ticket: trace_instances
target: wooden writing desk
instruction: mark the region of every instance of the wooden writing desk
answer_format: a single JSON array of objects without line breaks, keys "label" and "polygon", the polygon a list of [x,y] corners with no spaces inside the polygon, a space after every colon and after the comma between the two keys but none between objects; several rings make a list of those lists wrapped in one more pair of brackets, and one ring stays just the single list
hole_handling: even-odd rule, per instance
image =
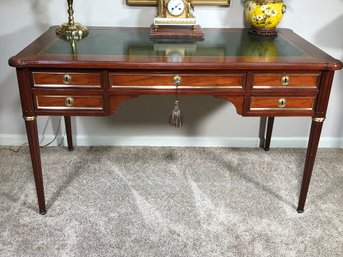
[{"label": "wooden writing desk", "polygon": [[288,29],[280,29],[277,38],[267,38],[251,36],[243,29],[205,29],[205,40],[197,42],[184,41],[170,42],[150,41],[147,28],[90,28],[89,36],[81,41],[69,42],[55,37],[55,27],[53,27],[17,55],[8,60],[11,66],[16,67],[23,115],[25,121],[33,168],[40,213],[45,215],[46,211],[36,117],[43,115],[60,115],[65,117],[68,143],[68,149],[73,150],[70,116],[102,116],[112,114],[121,102],[142,95],[175,95],[177,80],[182,79],[177,93],[184,95],[210,95],[230,101],[236,108],[238,115],[269,117],[266,149],[268,149],[274,116],[307,116],[312,118],[312,123],[298,207],[298,212],[303,212],[322,127],[325,118],[334,72],[342,67],[342,63],[329,56]]}]

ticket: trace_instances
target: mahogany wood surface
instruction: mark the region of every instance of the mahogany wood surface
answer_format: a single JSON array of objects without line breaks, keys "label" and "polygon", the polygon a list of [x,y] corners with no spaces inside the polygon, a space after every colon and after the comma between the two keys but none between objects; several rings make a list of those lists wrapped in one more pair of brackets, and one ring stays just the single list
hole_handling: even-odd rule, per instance
[{"label": "mahogany wood surface", "polygon": [[[80,109],[84,108],[89,109],[103,109],[103,101],[102,96],[90,96],[68,95],[37,95],[35,99],[35,105],[37,109],[47,109],[45,108],[52,109],[56,108],[65,110],[72,109]],[[71,106],[67,106],[65,102],[68,98],[72,98],[74,102]]]},{"label": "mahogany wood surface", "polygon": [[268,117],[267,124],[267,128],[265,137],[265,141],[263,147],[265,151],[269,151],[270,147],[271,140],[274,123],[274,119],[276,118],[272,117]]},{"label": "mahogany wood surface", "polygon": [[283,85],[281,83],[281,78],[286,75],[289,76],[289,81],[288,85],[285,86],[284,87],[317,87],[319,84],[320,74],[308,74],[304,73],[300,74],[290,74],[287,73],[283,74],[256,74],[254,78],[254,87],[266,87],[270,86],[277,87],[282,87]]},{"label": "mahogany wood surface", "polygon": [[300,213],[304,212],[304,208],[308,191],[312,173],[315,159],[316,157],[321,132],[323,124],[323,122],[320,122],[312,121],[311,129],[309,138],[306,158],[305,165],[302,182],[297,211]]},{"label": "mahogany wood surface", "polygon": [[[143,95],[174,95],[177,89],[179,95],[209,95],[230,101],[235,107],[238,114],[245,116],[255,116],[268,117],[266,143],[269,147],[274,117],[279,116],[306,116],[313,119],[304,171],[304,176],[299,201],[298,211],[303,211],[318,145],[322,123],[318,118],[325,118],[333,79],[334,71],[342,68],[342,63],[328,55],[290,30],[280,28],[277,37],[271,39],[253,36],[248,33],[248,29],[204,29],[204,40],[197,42],[184,40],[158,41],[149,38],[149,28],[125,28],[93,27],[89,28],[89,36],[75,43],[76,49],[71,49],[71,43],[55,36],[56,26],[50,29],[15,56],[9,60],[9,64],[16,68],[22,109],[28,136],[40,213],[46,213],[37,127],[35,117],[43,115],[60,115],[65,117],[69,151],[73,148],[70,116],[103,116],[112,114],[122,102]],[[285,99],[285,105],[280,107],[280,99]],[[268,49],[267,53],[261,52],[261,46]],[[287,76],[287,83],[281,83],[284,76]],[[179,85],[175,81],[175,76],[180,78]]]},{"label": "mahogany wood surface", "polygon": [[44,192],[44,188],[42,172],[41,160],[39,144],[37,124],[36,120],[32,120],[34,121],[25,121],[25,124],[26,128],[29,147],[30,151],[31,159],[33,170],[35,183],[38,202],[39,210],[40,214],[46,214],[46,209]]},{"label": "mahogany wood surface", "polygon": [[66,129],[67,142],[68,146],[68,150],[71,151],[74,149],[73,145],[72,132],[71,117],[69,116],[64,116],[65,125]]},{"label": "mahogany wood surface", "polygon": [[[231,87],[232,90],[235,87],[242,89],[244,85],[245,79],[245,73],[237,74],[216,74],[214,75],[210,73],[208,74],[189,74],[179,73],[178,75],[182,77],[182,86],[199,87],[204,87],[209,86],[214,87]],[[138,86],[137,87],[143,86],[147,86],[151,87],[156,86],[174,86],[173,81],[174,74],[168,74],[164,73],[156,74],[139,74],[141,73],[133,74],[131,72],[129,77],[126,73],[111,73],[110,78],[112,83],[112,87]]]},{"label": "mahogany wood surface", "polygon": [[[34,72],[33,75],[33,82],[35,87],[50,87],[54,85],[61,87],[65,86],[66,87],[93,87],[97,88],[101,87],[101,73],[78,73],[56,72]],[[63,77],[66,75],[70,76],[71,79],[69,83],[64,82]]]},{"label": "mahogany wood surface", "polygon": [[[290,108],[295,109],[308,109],[312,110],[314,101],[314,97],[252,97],[251,100],[250,104],[250,108],[251,110],[255,109],[268,108],[276,108],[280,110],[288,111]],[[285,105],[283,107],[279,107],[279,102],[281,99],[285,101]]]}]

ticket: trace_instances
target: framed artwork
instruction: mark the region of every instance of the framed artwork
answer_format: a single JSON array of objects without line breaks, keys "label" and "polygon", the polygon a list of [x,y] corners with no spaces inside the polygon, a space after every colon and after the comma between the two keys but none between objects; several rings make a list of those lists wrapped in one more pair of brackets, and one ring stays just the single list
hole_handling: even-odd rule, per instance
[{"label": "framed artwork", "polygon": [[[229,6],[231,0],[194,0],[194,4],[197,5],[207,5],[224,6]],[[157,5],[157,0],[126,0],[127,5],[132,5],[143,6],[152,5],[150,6]]]}]

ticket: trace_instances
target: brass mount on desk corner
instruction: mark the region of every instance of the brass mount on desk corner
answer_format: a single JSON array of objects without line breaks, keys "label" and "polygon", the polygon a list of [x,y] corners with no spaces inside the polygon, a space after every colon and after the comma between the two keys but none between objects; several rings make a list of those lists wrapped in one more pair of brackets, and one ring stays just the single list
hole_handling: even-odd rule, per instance
[{"label": "brass mount on desk corner", "polygon": [[73,4],[73,0],[67,0],[68,6],[68,12],[69,16],[68,19],[68,23],[65,23],[60,26],[56,29],[56,35],[61,38],[68,40],[79,40],[88,36],[89,33],[87,27],[79,23],[75,23],[73,13],[74,15]]}]

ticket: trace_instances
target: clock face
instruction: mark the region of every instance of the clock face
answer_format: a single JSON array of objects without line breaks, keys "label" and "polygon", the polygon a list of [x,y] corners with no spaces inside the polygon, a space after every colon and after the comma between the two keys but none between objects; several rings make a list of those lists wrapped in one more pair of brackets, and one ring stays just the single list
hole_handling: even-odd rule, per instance
[{"label": "clock face", "polygon": [[183,1],[184,0],[170,0],[167,5],[167,9],[169,13],[173,16],[179,16],[183,13],[185,9],[185,5]]}]

